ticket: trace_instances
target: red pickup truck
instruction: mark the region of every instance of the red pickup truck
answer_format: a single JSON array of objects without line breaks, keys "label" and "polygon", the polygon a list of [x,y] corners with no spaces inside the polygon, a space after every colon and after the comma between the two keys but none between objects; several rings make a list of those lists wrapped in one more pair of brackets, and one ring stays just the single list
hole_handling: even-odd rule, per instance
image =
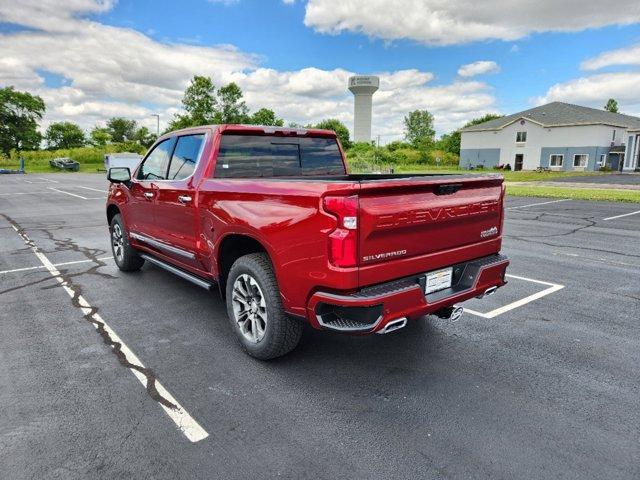
[{"label": "red pickup truck", "polygon": [[341,147],[333,131],[233,125],[196,127],[169,133],[159,138],[133,173],[127,168],[109,169],[110,187],[106,211],[115,263],[123,271],[139,270],[146,260],[206,289],[217,287],[225,300],[230,321],[242,346],[250,355],[264,360],[280,356],[296,348],[306,320],[313,328],[355,333],[387,333],[404,327],[409,320],[429,314],[458,319],[463,309],[455,303],[490,294],[503,285],[508,259],[500,254],[505,192],[501,175],[368,175],[348,174]]}]

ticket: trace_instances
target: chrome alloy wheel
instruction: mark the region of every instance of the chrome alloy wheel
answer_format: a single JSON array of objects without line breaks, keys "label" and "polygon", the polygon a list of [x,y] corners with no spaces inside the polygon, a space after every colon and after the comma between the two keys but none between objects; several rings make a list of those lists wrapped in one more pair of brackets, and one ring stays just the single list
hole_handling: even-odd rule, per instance
[{"label": "chrome alloy wheel", "polygon": [[264,337],[266,332],[267,314],[265,298],[261,289],[257,282],[251,275],[245,274],[241,274],[236,279],[233,286],[232,302],[234,315],[234,319],[238,326],[243,336],[249,341],[256,343],[260,342]]},{"label": "chrome alloy wheel", "polygon": [[122,262],[124,257],[124,244],[123,233],[119,224],[115,223],[112,230],[112,245],[114,254],[119,262]]}]

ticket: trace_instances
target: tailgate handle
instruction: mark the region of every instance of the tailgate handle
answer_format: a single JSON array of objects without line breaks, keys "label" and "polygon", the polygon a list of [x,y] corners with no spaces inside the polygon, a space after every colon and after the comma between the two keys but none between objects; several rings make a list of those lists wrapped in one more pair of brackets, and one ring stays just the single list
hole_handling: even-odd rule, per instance
[{"label": "tailgate handle", "polygon": [[455,184],[448,184],[438,185],[435,192],[438,195],[449,195],[455,193],[462,187],[462,183],[457,183]]}]

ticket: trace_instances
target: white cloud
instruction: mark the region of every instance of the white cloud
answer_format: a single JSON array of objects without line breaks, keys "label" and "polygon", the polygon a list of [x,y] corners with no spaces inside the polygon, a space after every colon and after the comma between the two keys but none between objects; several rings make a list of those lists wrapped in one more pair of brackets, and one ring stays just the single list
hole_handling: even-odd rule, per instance
[{"label": "white cloud", "polygon": [[621,65],[640,65],[640,44],[637,45],[609,51],[603,53],[593,58],[588,59],[581,63],[581,68],[584,70],[595,70],[610,66]]},{"label": "white cloud", "polygon": [[[533,99],[533,103],[542,104],[551,101],[563,101],[602,108],[609,98],[615,98],[619,103],[622,112],[634,115],[640,115],[640,75],[640,71],[623,71],[621,72],[595,73],[555,84],[549,88],[545,95]],[[605,52],[581,62],[581,69],[589,71],[593,71],[612,66],[640,65],[640,44]]]},{"label": "white cloud", "polygon": [[[194,74],[209,75],[217,86],[233,81],[241,85],[250,108],[269,107],[286,120],[304,124],[335,116],[351,126],[353,113],[353,99],[347,88],[347,79],[353,72],[340,68],[329,70],[310,67],[292,71],[280,71],[260,66],[260,57],[227,45],[203,46],[159,42],[136,30],[105,25],[85,17],[107,11],[113,3],[85,0],[74,0],[61,4],[54,0],[26,0],[16,4],[0,0],[0,21],[26,26],[27,30],[0,35],[0,85],[12,85],[41,95],[48,106],[43,128],[51,121],[72,120],[87,128],[116,115],[133,118],[150,127],[156,127],[151,113],[160,113],[164,125],[178,109],[184,89]],[[402,132],[402,117],[410,110],[425,108],[435,114],[437,131],[444,132],[456,128],[471,118],[494,110],[495,99],[489,87],[481,82],[461,80],[449,85],[433,85],[433,73],[412,69],[380,73],[381,87],[374,97],[374,133],[384,135]],[[67,79],[62,87],[45,86],[44,71]]]},{"label": "white cloud", "polygon": [[561,101],[600,108],[604,106],[608,98],[614,98],[619,102],[622,112],[629,114],[640,114],[640,92],[637,87],[640,83],[640,72],[619,72],[617,73],[607,73],[578,78],[565,82],[553,85],[544,96],[534,99],[534,103],[542,104],[554,101]]},{"label": "white cloud", "polygon": [[498,65],[495,61],[477,61],[472,63],[463,65],[458,69],[458,75],[466,78],[484,74],[496,73],[500,71],[500,67]]},{"label": "white cloud", "polygon": [[527,0],[486,0],[482,1],[460,0],[396,0],[392,2],[384,0],[308,0],[306,9],[305,24],[323,33],[336,33],[344,31],[363,33],[369,36],[386,40],[411,39],[425,44],[444,45],[457,44],[490,39],[515,40],[536,32],[555,31],[576,31],[610,25],[622,25],[640,22],[640,11],[637,0],[619,0],[614,9],[600,0],[541,0],[534,2]]}]

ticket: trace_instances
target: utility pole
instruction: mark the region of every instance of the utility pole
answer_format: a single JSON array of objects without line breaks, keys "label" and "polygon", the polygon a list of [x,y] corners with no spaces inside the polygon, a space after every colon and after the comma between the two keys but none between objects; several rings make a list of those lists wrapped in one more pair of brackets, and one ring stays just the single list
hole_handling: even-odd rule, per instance
[{"label": "utility pole", "polygon": [[157,136],[159,136],[159,123],[160,115],[158,114],[152,114],[150,115],[156,117],[157,121]]}]

